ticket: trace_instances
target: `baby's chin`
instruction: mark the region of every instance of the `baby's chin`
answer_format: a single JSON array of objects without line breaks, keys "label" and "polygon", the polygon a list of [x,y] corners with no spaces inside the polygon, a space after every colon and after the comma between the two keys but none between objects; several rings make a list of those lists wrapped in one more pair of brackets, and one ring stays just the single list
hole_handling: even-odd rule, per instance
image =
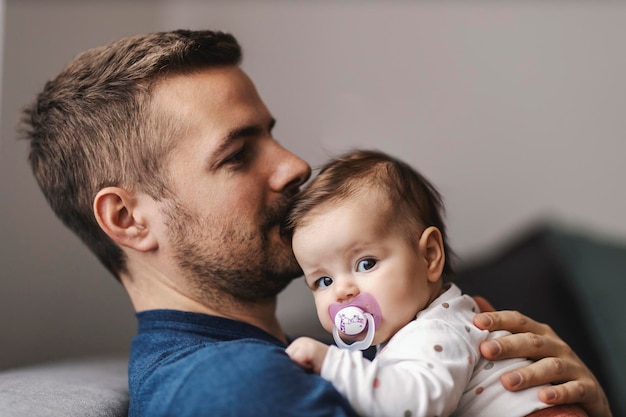
[{"label": "baby's chin", "polygon": [[375,336],[372,342],[372,345],[378,345],[387,342],[389,339],[390,338],[384,335],[375,334]]}]

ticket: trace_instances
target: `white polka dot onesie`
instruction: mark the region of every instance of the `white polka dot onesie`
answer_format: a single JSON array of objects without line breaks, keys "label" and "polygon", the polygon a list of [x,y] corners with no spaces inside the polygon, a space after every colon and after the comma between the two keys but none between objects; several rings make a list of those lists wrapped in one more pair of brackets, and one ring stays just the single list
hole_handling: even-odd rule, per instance
[{"label": "white polka dot onesie", "polygon": [[397,332],[385,346],[379,346],[379,351],[373,362],[365,359],[360,351],[353,352],[331,346],[324,360],[321,372],[322,377],[332,382],[341,393],[347,397],[357,412],[363,416],[432,417],[454,416],[459,417],[521,417],[547,406],[538,399],[538,387],[514,393],[506,390],[501,384],[499,378],[502,373],[530,364],[529,360],[515,359],[489,362],[480,355],[479,344],[485,340],[500,337],[509,333],[481,331],[474,326],[472,320],[478,308],[471,297],[462,294],[458,287],[452,283],[445,292],[417,315],[416,319]]}]

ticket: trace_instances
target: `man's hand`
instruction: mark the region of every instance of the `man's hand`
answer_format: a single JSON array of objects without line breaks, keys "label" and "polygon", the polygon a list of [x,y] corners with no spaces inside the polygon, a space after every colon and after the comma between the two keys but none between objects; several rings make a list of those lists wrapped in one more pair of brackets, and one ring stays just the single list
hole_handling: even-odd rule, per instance
[{"label": "man's hand", "polygon": [[319,375],[321,371],[322,364],[325,356],[328,350],[328,346],[314,339],[306,337],[300,337],[295,340],[287,347],[286,352],[291,359],[303,368]]},{"label": "man's hand", "polygon": [[480,347],[482,355],[489,360],[497,360],[511,358],[529,358],[537,361],[528,366],[502,375],[501,382],[506,389],[516,391],[526,388],[546,384],[555,384],[540,390],[539,399],[548,404],[568,404],[579,403],[591,417],[611,417],[612,415],[606,396],[596,378],[569,346],[547,325],[533,320],[516,311],[494,311],[493,307],[482,297],[474,297],[482,312],[474,317],[474,323],[478,328],[491,331],[506,330],[513,334],[501,338],[483,342]]}]

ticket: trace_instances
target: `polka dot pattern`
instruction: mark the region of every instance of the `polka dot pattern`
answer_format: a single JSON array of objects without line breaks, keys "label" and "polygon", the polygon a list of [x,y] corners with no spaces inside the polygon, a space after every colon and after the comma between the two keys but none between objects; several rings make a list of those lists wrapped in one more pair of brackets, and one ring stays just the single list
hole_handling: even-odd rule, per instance
[{"label": "polka dot pattern", "polygon": [[[440,368],[448,366],[446,361],[456,361],[456,365],[470,367],[477,379],[465,387],[463,396],[475,398],[478,402],[489,401],[490,396],[500,392],[500,386],[495,387],[490,385],[495,374],[499,372],[497,363],[487,361],[481,357],[479,352],[465,349],[461,343],[457,344],[460,339],[465,339],[469,341],[483,340],[484,334],[472,324],[470,310],[474,312],[478,311],[472,298],[464,295],[461,303],[458,299],[448,298],[445,302],[441,300],[429,307],[428,314],[432,314],[435,319],[448,320],[452,321],[455,336],[450,338],[454,343],[449,342],[445,329],[440,334],[434,333],[429,337],[421,339],[419,348],[429,350],[420,360],[419,365],[424,373],[436,377]],[[396,410],[396,417],[416,417],[415,410],[410,409],[409,399],[406,404],[397,403],[395,407],[402,407]],[[374,378],[370,387],[381,395],[382,379]],[[396,353],[393,348],[387,352],[386,344],[379,347],[378,356],[384,352],[392,357]],[[462,312],[458,321],[454,320],[458,311]],[[425,315],[426,321],[432,318]],[[418,314],[417,319],[423,318]],[[431,414],[430,417],[438,417]]]}]

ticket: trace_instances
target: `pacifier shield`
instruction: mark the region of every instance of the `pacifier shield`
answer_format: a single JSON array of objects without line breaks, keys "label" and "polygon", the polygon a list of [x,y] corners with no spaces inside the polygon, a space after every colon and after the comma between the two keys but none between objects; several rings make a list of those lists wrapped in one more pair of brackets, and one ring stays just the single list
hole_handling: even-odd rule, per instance
[{"label": "pacifier shield", "polygon": [[[382,320],[381,310],[373,296],[367,293],[362,293],[354,297],[349,303],[334,303],[329,306],[329,314],[334,324],[332,334],[336,344],[341,348],[352,350],[365,350],[370,346],[373,341],[376,329],[380,324]],[[365,333],[363,340],[353,342],[352,344],[346,344],[341,338],[340,333],[346,336],[354,336]]]},{"label": "pacifier shield", "polygon": [[348,306],[338,311],[334,319],[335,326],[343,334],[351,336],[360,334],[364,331],[367,325],[367,320],[362,310],[355,306]]},{"label": "pacifier shield", "polygon": [[347,303],[334,303],[330,305],[328,310],[331,320],[335,323],[336,327],[339,327],[336,318],[337,314],[348,307],[356,307],[363,313],[368,313],[373,316],[376,327],[380,326],[382,319],[382,314],[379,306],[374,297],[368,293],[361,293]]}]

